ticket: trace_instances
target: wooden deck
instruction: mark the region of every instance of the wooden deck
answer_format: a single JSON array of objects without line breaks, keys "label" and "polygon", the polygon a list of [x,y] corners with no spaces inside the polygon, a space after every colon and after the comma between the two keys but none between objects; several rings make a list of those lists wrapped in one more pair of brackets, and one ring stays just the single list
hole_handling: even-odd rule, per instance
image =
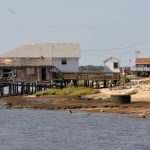
[{"label": "wooden deck", "polygon": [[66,80],[95,80],[102,81],[107,80],[105,81],[111,80],[115,80],[119,81],[120,79],[120,73],[105,73],[107,74],[100,72],[67,72],[65,73],[66,72],[62,73],[63,75],[63,79]]},{"label": "wooden deck", "polygon": [[39,91],[46,90],[53,87],[52,86],[50,83],[37,83],[39,84],[34,83],[18,82],[0,82],[0,97],[7,96],[15,96],[27,94],[27,95],[34,94]]},{"label": "wooden deck", "polygon": [[[109,80],[116,81],[117,83],[120,79],[120,74],[118,73],[109,73],[105,74],[101,72],[70,72],[65,73],[62,73],[62,79],[56,83],[55,84],[55,80],[53,80],[54,82],[49,81],[33,83],[28,81],[27,82],[23,81],[10,81],[4,80],[0,81],[0,97],[7,96],[21,95],[28,94],[34,94],[39,91],[44,90],[51,88],[61,88],[66,87],[71,80],[73,80],[73,82],[74,86],[78,86],[79,81],[84,81],[84,86],[89,87],[93,87],[94,83],[96,83],[96,88],[100,88],[99,85],[99,81],[103,81],[103,87],[106,87]],[[7,93],[5,93],[5,88],[7,88]]]}]

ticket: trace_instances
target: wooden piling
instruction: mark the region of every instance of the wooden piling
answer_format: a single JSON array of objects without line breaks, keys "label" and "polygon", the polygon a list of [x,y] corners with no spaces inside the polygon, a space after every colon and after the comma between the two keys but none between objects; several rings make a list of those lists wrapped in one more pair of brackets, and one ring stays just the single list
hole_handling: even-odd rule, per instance
[{"label": "wooden piling", "polygon": [[9,88],[8,93],[9,96],[13,95],[12,94],[12,84],[10,83],[8,83]]},{"label": "wooden piling", "polygon": [[21,82],[21,95],[24,95],[24,84],[25,83]]}]

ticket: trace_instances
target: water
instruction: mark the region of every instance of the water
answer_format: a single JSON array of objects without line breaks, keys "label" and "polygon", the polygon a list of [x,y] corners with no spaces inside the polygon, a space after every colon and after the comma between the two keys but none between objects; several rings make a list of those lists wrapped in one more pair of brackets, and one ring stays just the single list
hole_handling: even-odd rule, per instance
[{"label": "water", "polygon": [[135,118],[127,117],[127,116],[99,114],[90,114],[82,112],[72,113],[70,115],[68,111],[54,111],[32,110],[26,110],[0,109],[0,150],[149,150],[150,146],[150,119]]}]

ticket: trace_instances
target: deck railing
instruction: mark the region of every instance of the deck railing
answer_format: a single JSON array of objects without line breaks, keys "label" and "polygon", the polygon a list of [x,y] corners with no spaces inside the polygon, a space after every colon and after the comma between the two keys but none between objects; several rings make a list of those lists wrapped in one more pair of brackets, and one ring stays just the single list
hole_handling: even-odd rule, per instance
[{"label": "deck railing", "polygon": [[150,67],[136,67],[136,71],[150,71]]}]

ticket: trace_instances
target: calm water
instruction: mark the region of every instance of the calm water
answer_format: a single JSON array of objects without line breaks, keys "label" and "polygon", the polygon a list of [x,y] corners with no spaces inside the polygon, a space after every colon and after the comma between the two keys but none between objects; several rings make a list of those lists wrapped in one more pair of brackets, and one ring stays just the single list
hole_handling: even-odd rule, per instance
[{"label": "calm water", "polygon": [[0,150],[148,150],[150,147],[150,119],[134,118],[124,116],[114,115],[94,114],[90,114],[81,112],[70,114],[66,111],[52,111],[30,110],[14,110],[0,109]]}]

